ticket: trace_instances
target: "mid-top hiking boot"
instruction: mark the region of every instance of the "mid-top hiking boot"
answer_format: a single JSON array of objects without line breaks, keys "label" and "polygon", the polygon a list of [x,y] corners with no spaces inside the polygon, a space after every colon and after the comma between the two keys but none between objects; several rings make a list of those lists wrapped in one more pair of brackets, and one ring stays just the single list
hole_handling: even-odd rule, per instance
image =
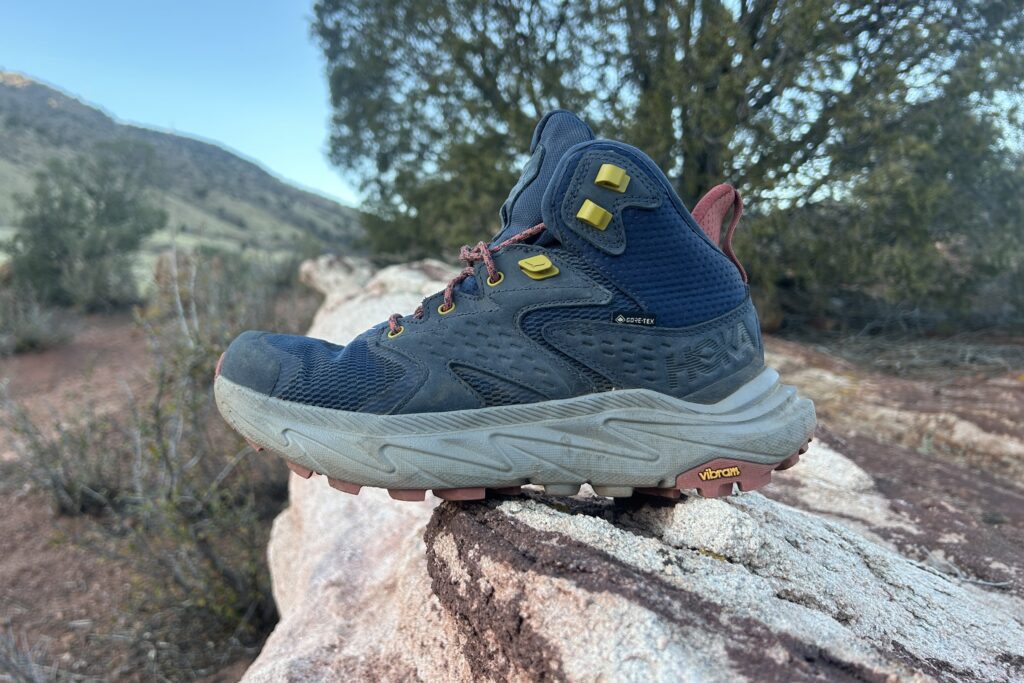
[{"label": "mid-top hiking boot", "polygon": [[773,471],[793,465],[815,429],[815,407],[764,365],[762,338],[743,270],[731,249],[732,236],[743,208],[738,194],[726,184],[714,188],[689,214],[658,167],[641,151],[620,142],[597,139],[575,115],[559,110],[542,118],[531,142],[531,158],[500,212],[503,227],[493,241],[461,250],[466,267],[444,290],[426,299],[414,315],[395,315],[342,346],[311,338],[250,331],[238,336],[221,359],[215,385],[216,400],[225,419],[254,445],[281,454],[299,475],[325,474],[333,487],[355,494],[364,486],[387,488],[397,500],[422,500],[427,489],[446,499],[482,499],[488,490],[513,494],[526,484],[542,485],[552,495],[570,495],[588,482],[599,495],[619,497],[640,493],[678,497],[680,490],[694,489],[708,497],[764,486]]}]

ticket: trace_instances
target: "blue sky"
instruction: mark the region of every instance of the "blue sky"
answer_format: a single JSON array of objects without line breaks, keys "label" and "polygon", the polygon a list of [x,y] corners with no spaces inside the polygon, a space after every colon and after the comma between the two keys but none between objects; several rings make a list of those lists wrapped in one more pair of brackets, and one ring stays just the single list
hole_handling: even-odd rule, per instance
[{"label": "blue sky", "polygon": [[79,2],[61,0],[44,2],[5,2],[0,23],[0,69],[17,71],[44,81],[103,109],[119,119],[214,141],[258,162],[278,176],[351,205],[358,202],[355,186],[328,164],[325,153],[330,111],[323,59],[308,33],[313,1],[242,2],[237,0],[115,1]]}]

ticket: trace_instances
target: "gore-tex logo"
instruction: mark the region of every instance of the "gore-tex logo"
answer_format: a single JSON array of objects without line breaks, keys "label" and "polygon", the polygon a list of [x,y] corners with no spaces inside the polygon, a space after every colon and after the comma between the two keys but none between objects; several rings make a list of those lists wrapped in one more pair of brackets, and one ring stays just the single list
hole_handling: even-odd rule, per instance
[{"label": "gore-tex logo", "polygon": [[654,326],[656,322],[655,316],[651,314],[634,312],[630,313],[622,312],[616,312],[612,314],[612,322],[619,324],[623,324],[647,326]]}]

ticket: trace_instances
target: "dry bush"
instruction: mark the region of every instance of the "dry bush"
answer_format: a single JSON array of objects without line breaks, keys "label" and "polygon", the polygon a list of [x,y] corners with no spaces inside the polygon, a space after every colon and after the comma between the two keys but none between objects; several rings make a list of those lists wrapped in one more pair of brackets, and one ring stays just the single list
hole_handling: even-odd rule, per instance
[{"label": "dry bush", "polygon": [[[106,541],[98,546],[129,563],[140,577],[133,602],[141,628],[136,640],[137,662],[152,676],[178,678],[204,675],[259,646],[277,620],[264,554],[270,523],[286,499],[287,471],[277,459],[257,454],[221,420],[214,403],[212,383],[216,360],[233,337],[242,330],[260,326],[295,331],[307,325],[317,304],[315,296],[294,286],[293,264],[278,265],[210,255],[165,258],[158,274],[158,290],[136,314],[153,358],[146,386],[126,387],[124,409],[104,415],[88,410],[47,425],[36,424],[25,411],[7,400],[4,417],[30,478],[51,495],[55,509],[64,514],[92,514]],[[287,311],[289,320],[276,312]]]},{"label": "dry bush", "polygon": [[50,425],[39,426],[23,407],[11,399],[0,386],[0,425],[15,437],[14,443],[23,463],[31,463],[24,471],[42,489],[49,493],[55,511],[60,514],[104,514],[118,501],[126,480],[118,456],[118,443],[123,434],[115,419],[96,415],[88,402],[83,402],[84,413],[71,417],[71,423],[55,414]]},{"label": "dry bush", "polygon": [[8,628],[0,631],[0,682],[7,683],[47,683],[57,680],[57,670],[55,666],[47,663],[46,650],[40,643],[30,644],[27,638],[16,636],[12,629]]},{"label": "dry bush", "polygon": [[66,311],[58,311],[40,304],[30,292],[6,286],[0,290],[0,356],[18,353],[44,350],[67,342],[73,335],[74,316]]}]

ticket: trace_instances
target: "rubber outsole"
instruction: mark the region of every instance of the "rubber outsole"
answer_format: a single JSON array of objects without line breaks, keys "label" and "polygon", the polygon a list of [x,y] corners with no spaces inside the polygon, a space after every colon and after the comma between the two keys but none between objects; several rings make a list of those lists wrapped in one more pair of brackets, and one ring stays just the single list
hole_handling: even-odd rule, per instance
[{"label": "rubber outsole", "polygon": [[[738,491],[747,492],[758,489],[770,483],[772,472],[786,470],[796,465],[809,446],[810,438],[799,451],[775,464],[765,464],[726,458],[718,458],[678,474],[674,487],[660,488],[593,486],[595,493],[604,497],[627,498],[635,495],[659,497],[674,500],[680,499],[686,490],[695,490],[700,496],[708,498],[732,495]],[[495,488],[473,487],[446,489],[387,489],[391,498],[401,501],[419,502],[425,500],[428,490],[441,499],[451,501],[483,500],[490,495],[513,496],[522,494],[522,485]],[[548,484],[542,485],[548,495],[569,496],[578,494],[581,484]],[[329,487],[357,496],[364,487],[327,476]],[[320,473],[285,459],[289,469],[301,478],[308,479]],[[264,451],[264,447],[248,442],[256,451]]]}]

